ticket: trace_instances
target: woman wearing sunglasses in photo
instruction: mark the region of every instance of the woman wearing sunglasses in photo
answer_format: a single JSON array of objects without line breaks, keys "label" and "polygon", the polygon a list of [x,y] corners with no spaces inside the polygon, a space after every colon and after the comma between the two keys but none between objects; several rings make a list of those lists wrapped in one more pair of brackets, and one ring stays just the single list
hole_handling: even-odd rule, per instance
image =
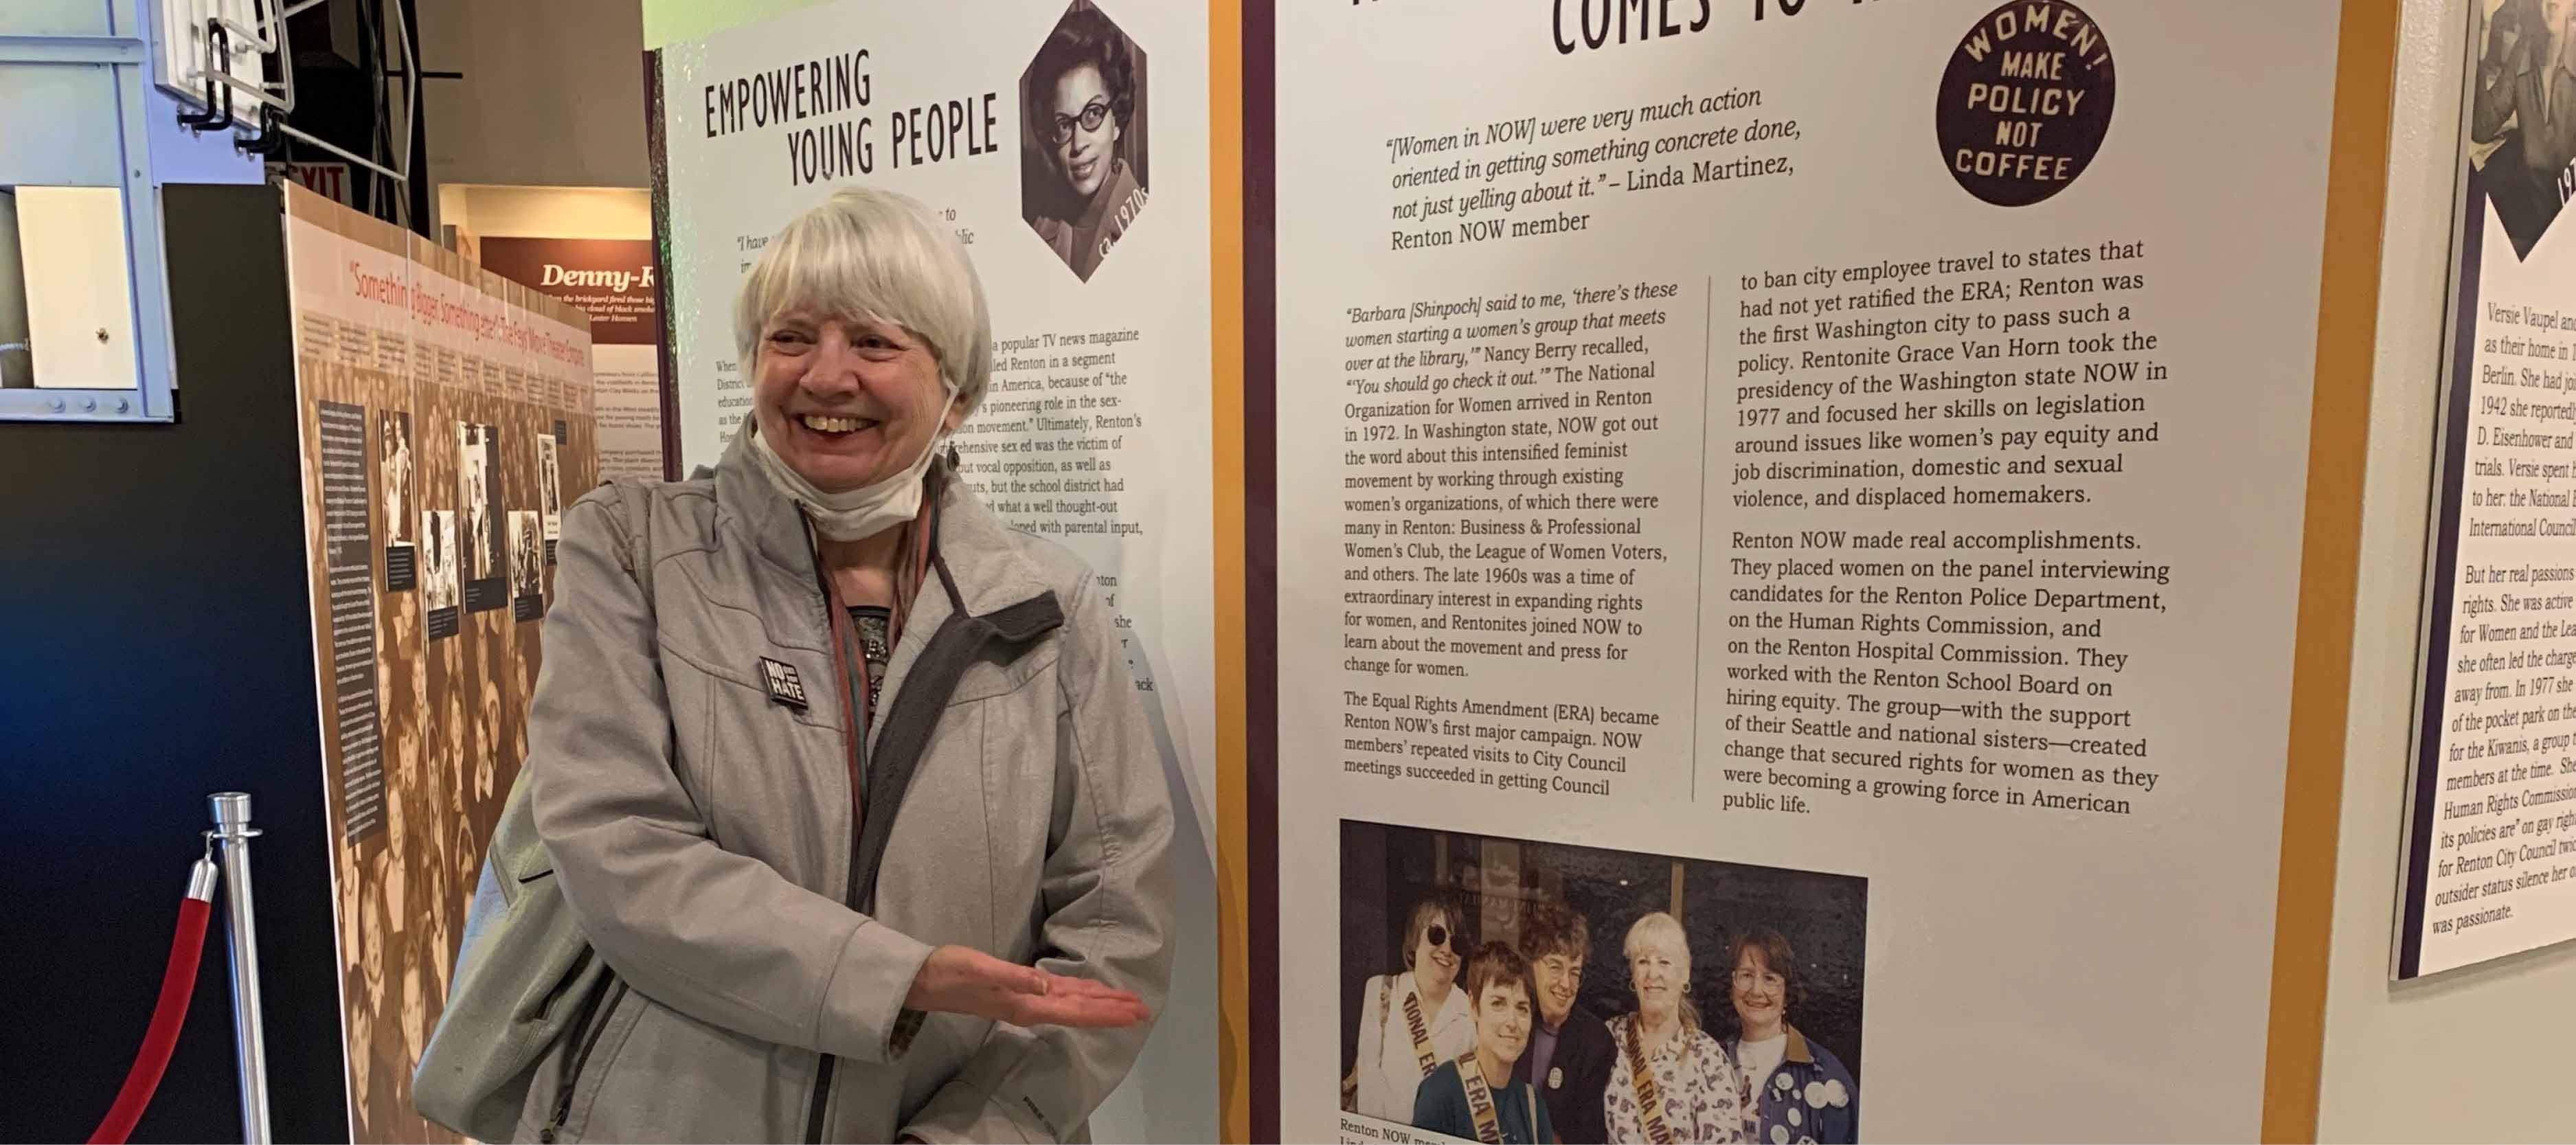
[{"label": "woman wearing sunglasses in photo", "polygon": [[1364,984],[1352,1075],[1345,1079],[1345,1105],[1354,1113],[1401,1124],[1412,1122],[1418,1088],[1427,1074],[1473,1050],[1477,1039],[1473,1001],[1455,987],[1461,961],[1454,932],[1460,915],[1444,896],[1433,895],[1416,904],[1407,929],[1403,971],[1371,978]]},{"label": "woman wearing sunglasses in photo", "polygon": [[1136,65],[1123,34],[1099,11],[1086,5],[1066,14],[1032,66],[1030,94],[1034,104],[1031,126],[1056,183],[1035,207],[1034,225],[1039,234],[1080,279],[1088,280],[1146,203],[1147,195],[1130,162],[1128,132],[1135,113]]}]

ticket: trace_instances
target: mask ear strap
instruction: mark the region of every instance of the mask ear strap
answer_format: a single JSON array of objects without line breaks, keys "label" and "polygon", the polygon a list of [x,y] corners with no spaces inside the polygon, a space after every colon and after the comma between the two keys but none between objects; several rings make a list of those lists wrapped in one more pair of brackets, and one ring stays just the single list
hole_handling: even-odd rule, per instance
[{"label": "mask ear strap", "polygon": [[953,442],[954,429],[947,425],[948,414],[962,394],[962,389],[948,382],[944,371],[941,376],[947,395],[926,451],[935,457],[943,441],[948,441],[952,454],[954,450]]}]

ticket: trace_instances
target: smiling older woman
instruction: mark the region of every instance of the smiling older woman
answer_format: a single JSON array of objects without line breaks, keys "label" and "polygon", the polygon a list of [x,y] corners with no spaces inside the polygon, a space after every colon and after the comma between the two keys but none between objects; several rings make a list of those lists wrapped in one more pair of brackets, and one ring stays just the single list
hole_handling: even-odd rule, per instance
[{"label": "smiling older woman", "polygon": [[786,226],[742,284],[734,322],[751,376],[751,416],[710,478],[603,488],[567,509],[527,759],[533,817],[572,915],[615,979],[591,999],[595,1012],[539,1064],[519,1129],[547,1140],[963,1141],[1072,1139],[1132,1063],[1169,976],[1168,801],[1152,739],[1092,575],[1064,550],[1005,528],[951,472],[940,445],[976,407],[989,382],[991,330],[980,283],[957,239],[911,199],[848,189]]},{"label": "smiling older woman", "polygon": [[1656,911],[1640,917],[1627,932],[1623,948],[1638,1009],[1608,1023],[1616,1052],[1604,1099],[1609,1141],[1626,1145],[1668,1145],[1675,1142],[1732,1142],[1744,1140],[1739,1078],[1720,1044],[1703,1028],[1698,1012],[1688,999],[1692,960],[1686,932],[1672,915]]}]

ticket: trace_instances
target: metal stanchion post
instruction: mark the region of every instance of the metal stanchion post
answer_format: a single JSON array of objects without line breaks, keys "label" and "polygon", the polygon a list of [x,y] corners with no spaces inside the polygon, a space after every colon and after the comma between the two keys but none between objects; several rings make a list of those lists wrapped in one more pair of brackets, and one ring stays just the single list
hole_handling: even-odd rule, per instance
[{"label": "metal stanchion post", "polygon": [[269,1145],[273,1141],[270,1123],[254,910],[248,850],[249,839],[262,833],[251,825],[251,799],[247,793],[214,794],[210,799],[215,829],[207,834],[222,846],[222,875],[228,908],[232,985],[245,1145]]}]

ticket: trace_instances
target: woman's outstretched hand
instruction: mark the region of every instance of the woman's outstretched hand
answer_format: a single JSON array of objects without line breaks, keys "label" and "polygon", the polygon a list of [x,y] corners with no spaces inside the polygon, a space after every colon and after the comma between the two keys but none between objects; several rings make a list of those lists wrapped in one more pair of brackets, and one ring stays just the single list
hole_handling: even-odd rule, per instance
[{"label": "woman's outstretched hand", "polygon": [[915,1010],[960,1013],[1025,1027],[1052,1026],[1119,1029],[1143,1023],[1150,1014],[1138,995],[1086,979],[1065,976],[1001,960],[960,945],[936,948],[915,978],[904,1003]]}]

